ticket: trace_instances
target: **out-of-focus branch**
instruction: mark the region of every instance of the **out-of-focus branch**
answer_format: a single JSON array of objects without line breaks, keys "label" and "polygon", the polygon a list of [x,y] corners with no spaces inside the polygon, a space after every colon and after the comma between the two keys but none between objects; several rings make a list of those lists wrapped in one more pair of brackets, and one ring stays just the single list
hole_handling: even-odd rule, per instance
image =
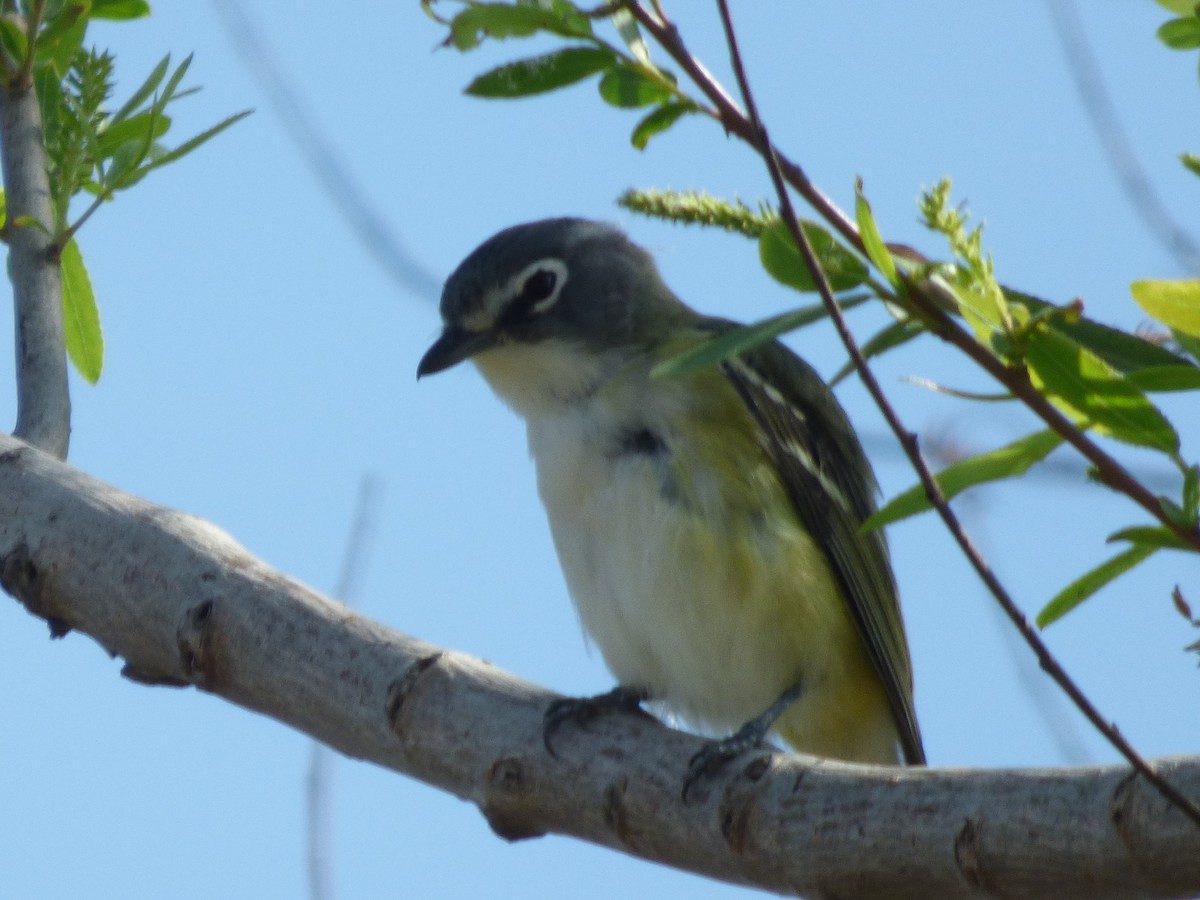
[{"label": "out-of-focus branch", "polygon": [[0,88],[0,146],[7,213],[5,227],[14,297],[18,410],[15,434],[32,444],[65,460],[70,434],[70,404],[63,323],[60,265],[50,243],[53,216],[40,112],[37,97],[27,80],[18,79]]},{"label": "out-of-focus branch", "polygon": [[1082,107],[1090,120],[1122,190],[1149,232],[1190,276],[1200,275],[1200,246],[1188,231],[1174,219],[1138,159],[1137,154],[1120,121],[1094,54],[1087,40],[1087,24],[1072,0],[1047,0],[1047,8]]}]

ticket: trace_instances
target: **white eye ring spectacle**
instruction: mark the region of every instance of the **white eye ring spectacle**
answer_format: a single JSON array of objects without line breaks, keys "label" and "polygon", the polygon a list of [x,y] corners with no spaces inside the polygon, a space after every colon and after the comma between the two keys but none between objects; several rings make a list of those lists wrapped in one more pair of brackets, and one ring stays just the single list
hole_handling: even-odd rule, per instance
[{"label": "white eye ring spectacle", "polygon": [[524,267],[509,283],[513,304],[521,304],[527,314],[538,314],[544,312],[556,303],[567,280],[568,274],[567,266],[559,258],[544,258]]}]

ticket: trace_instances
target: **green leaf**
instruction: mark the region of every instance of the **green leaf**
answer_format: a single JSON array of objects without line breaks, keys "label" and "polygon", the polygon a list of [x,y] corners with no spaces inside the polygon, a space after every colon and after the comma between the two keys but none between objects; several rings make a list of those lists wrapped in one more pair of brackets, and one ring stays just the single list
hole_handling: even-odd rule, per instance
[{"label": "green leaf", "polygon": [[1200,20],[1194,16],[1174,19],[1163,24],[1156,32],[1157,37],[1168,47],[1179,50],[1190,50],[1200,47]]},{"label": "green leaf", "polygon": [[1178,16],[1196,15],[1196,0],[1155,0],[1159,5]]},{"label": "green leaf", "polygon": [[617,58],[610,50],[588,47],[572,47],[563,50],[499,66],[475,78],[464,91],[469,95],[488,98],[517,98],[555,90],[575,83],[611,66]]},{"label": "green leaf", "polygon": [[1052,598],[1037,616],[1036,622],[1039,627],[1044,628],[1063,616],[1100,589],[1156,552],[1156,547],[1140,544],[1135,545],[1107,561],[1074,581]]},{"label": "green leaf", "polygon": [[50,60],[52,69],[60,79],[65,75],[75,54],[81,48],[86,32],[88,20],[86,8],[79,4],[67,4],[54,18],[50,19],[39,33],[36,48],[36,57],[39,62]]},{"label": "green leaf", "polygon": [[553,9],[524,5],[514,5],[503,3],[479,3],[467,7],[451,20],[449,42],[461,51],[473,49],[486,38],[501,39],[530,36],[541,30],[567,37],[582,38],[592,37],[592,29],[589,20],[565,4],[552,4]]},{"label": "green leaf", "polygon": [[7,222],[6,195],[4,190],[0,187],[0,229],[7,227]]},{"label": "green leaf", "polygon": [[234,124],[251,114],[253,110],[244,110],[225,119],[181,144],[177,147],[154,157],[152,161],[138,171],[136,181],[151,171],[174,161],[186,155]]},{"label": "green leaf", "polygon": [[1170,281],[1164,280],[1146,280],[1133,282],[1131,291],[1136,302],[1146,313],[1175,331],[1180,331],[1200,339],[1200,279]]},{"label": "green leaf", "polygon": [[620,65],[609,70],[600,81],[599,90],[601,96],[608,104],[621,108],[635,108],[664,103],[672,99],[673,95],[665,86],[641,70],[627,65]]},{"label": "green leaf", "polygon": [[1193,174],[1200,175],[1200,155],[1185,152],[1180,154],[1180,160],[1185,167],[1190,170]]},{"label": "green leaf", "polygon": [[885,244],[880,233],[869,204],[864,195],[862,178],[857,178],[855,188],[855,209],[858,228],[867,256],[892,286],[898,288],[900,283],[895,262]]},{"label": "green leaf", "polygon": [[127,118],[148,98],[157,90],[169,67],[170,59],[169,55],[163,58],[154,68],[145,80],[128,99],[109,119],[110,126]]},{"label": "green leaf", "polygon": [[92,287],[77,244],[72,238],[62,250],[61,263],[65,340],[68,356],[82,377],[93,385],[97,382],[102,371],[104,346],[98,312]]},{"label": "green leaf", "polygon": [[[935,475],[935,479],[947,501],[971,486],[1023,475],[1033,464],[1042,460],[1061,443],[1062,438],[1053,431],[1045,430],[1030,434],[1006,446],[951,464]],[[932,508],[923,485],[917,484],[894,498],[866,520],[862,526],[865,531],[873,530]]]},{"label": "green leaf", "polygon": [[1128,374],[1142,368],[1187,365],[1188,360],[1155,342],[1135,334],[1131,334],[1082,316],[1076,318],[1049,314],[1054,305],[1035,297],[1006,287],[1005,295],[1011,302],[1022,305],[1033,315],[1044,320],[1044,326],[1065,335],[1095,353],[1119,371]]},{"label": "green leaf", "polygon": [[100,131],[95,146],[103,160],[112,157],[119,146],[128,142],[139,143],[152,142],[166,134],[171,124],[171,118],[165,115],[154,116],[150,113],[142,113],[123,120],[106,124]]},{"label": "green leaf", "polygon": [[1172,334],[1174,341],[1178,344],[1180,348],[1194,359],[1200,360],[1200,338],[1196,338],[1183,332],[1172,329]]},{"label": "green leaf", "polygon": [[628,9],[623,7],[617,7],[611,14],[611,22],[626,45],[634,59],[646,66],[652,65],[649,49],[638,27],[636,19]]},{"label": "green leaf", "polygon": [[693,103],[681,101],[673,101],[662,104],[652,111],[637,124],[631,136],[631,142],[635,148],[640,150],[645,148],[651,137],[670,128],[681,117],[698,109]]},{"label": "green leaf", "polygon": [[14,22],[11,17],[0,17],[0,45],[11,59],[19,63],[24,60],[27,52],[27,42],[24,30]]},{"label": "green leaf", "polygon": [[1119,530],[1108,537],[1108,542],[1119,541],[1125,541],[1135,545],[1149,547],[1155,549],[1167,549],[1190,550],[1190,545],[1168,528],[1161,526],[1137,526]]},{"label": "green leaf", "polygon": [[1053,331],[1038,329],[1027,335],[1026,358],[1032,374],[1052,402],[1104,434],[1132,444],[1174,453],[1179,450],[1179,437],[1169,422],[1138,388],[1095,354],[1063,335]]},{"label": "green leaf", "polygon": [[[825,317],[828,313],[823,304],[814,304],[754,323],[733,328],[655,366],[651,373],[651,377],[662,377],[686,375],[719,363],[771,340],[789,331],[808,325]],[[850,309],[872,298],[866,295],[841,301],[842,309]]]},{"label": "green leaf", "polygon": [[1175,365],[1140,369],[1127,373],[1125,377],[1136,387],[1148,393],[1196,390],[1200,389],[1200,367],[1185,365]]},{"label": "green leaf", "polygon": [[34,85],[42,116],[43,132],[47,148],[57,148],[59,144],[59,137],[64,126],[64,116],[61,79],[52,66],[36,66],[33,73]]},{"label": "green leaf", "polygon": [[[778,281],[801,292],[816,291],[816,282],[808,269],[788,227],[781,219],[764,229],[759,238],[759,253],[762,264],[768,273]],[[869,274],[864,264],[853,254],[838,243],[829,232],[814,222],[802,221],[801,226],[833,290],[842,291],[850,289],[864,282]]]},{"label": "green leaf", "polygon": [[148,0],[92,0],[91,17],[114,20],[127,20],[149,16],[151,11]]}]

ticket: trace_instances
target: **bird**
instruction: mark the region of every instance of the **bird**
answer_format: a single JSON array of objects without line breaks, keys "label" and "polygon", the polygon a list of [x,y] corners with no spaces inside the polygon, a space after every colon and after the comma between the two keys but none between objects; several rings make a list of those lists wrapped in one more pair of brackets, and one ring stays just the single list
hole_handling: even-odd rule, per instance
[{"label": "bird", "polygon": [[878,490],[871,466],[842,407],[814,369],[777,339],[686,375],[661,374],[661,364],[737,326],[734,321],[703,315],[680,300],[665,283],[652,256],[614,225],[564,216],[509,227],[483,242],[447,277],[439,304],[444,328],[418,364],[418,379],[471,360],[498,397],[524,420],[539,493],[568,590],[587,636],[600,651],[618,686],[596,697],[559,699],[546,712],[546,739],[568,720],[584,721],[611,708],[634,710],[647,700],[714,739],[690,763],[688,780],[717,771],[734,756],[775,737],[800,752],[857,763],[924,765],[925,753],[914,707],[912,666],[885,536],[860,527],[874,509]]}]

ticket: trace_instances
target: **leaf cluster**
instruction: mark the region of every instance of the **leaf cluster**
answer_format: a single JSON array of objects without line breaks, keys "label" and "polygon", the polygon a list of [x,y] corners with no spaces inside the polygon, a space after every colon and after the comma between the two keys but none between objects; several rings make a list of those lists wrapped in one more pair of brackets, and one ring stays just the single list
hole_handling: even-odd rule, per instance
[{"label": "leaf cluster", "polygon": [[[248,114],[236,114],[171,148],[161,142],[173,124],[167,107],[198,90],[181,87],[191,62],[190,56],[172,70],[169,56],[161,60],[128,99],[114,110],[109,107],[115,88],[114,60],[108,52],[85,47],[86,28],[92,19],[126,20],[150,15],[147,0],[48,0],[20,3],[19,15],[0,17],[0,69],[11,84],[31,84],[37,96],[42,118],[54,222],[47,223],[12,222],[9,227],[36,226],[50,233],[62,267],[63,302],[68,356],[82,376],[94,384],[103,368],[103,339],[97,305],[75,234],[98,208],[154,171],[185,156]],[[71,202],[81,196],[91,197],[88,207],[72,221]]]},{"label": "leaf cluster", "polygon": [[[677,76],[653,63],[647,46],[628,11],[616,4],[588,14],[566,0],[516,0],[515,4],[456,0],[463,8],[449,19],[437,14],[438,0],[421,0],[425,11],[449,30],[443,45],[463,51],[474,49],[486,39],[529,38],[541,32],[569,42],[561,49],[501,65],[478,76],[464,89],[466,94],[488,99],[518,99],[561,89],[598,75],[597,89],[602,101],[621,109],[653,108],[634,125],[630,143],[643,150],[653,136],[664,131],[689,114],[706,111],[702,105],[679,90]],[[600,14],[610,15],[624,48],[597,34],[592,21]]]}]

